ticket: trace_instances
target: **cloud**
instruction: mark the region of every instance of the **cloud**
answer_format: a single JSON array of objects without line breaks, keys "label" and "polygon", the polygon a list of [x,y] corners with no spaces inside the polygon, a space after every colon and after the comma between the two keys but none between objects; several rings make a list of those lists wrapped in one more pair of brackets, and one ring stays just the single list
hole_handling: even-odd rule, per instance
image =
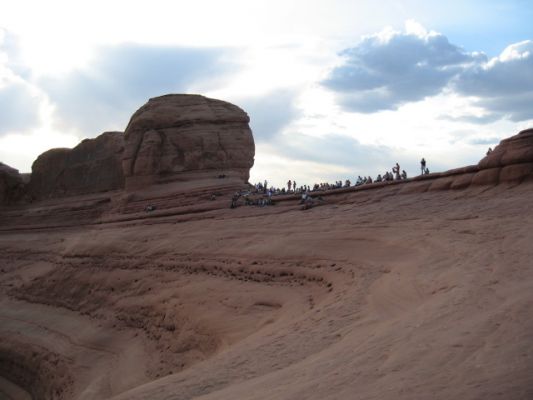
[{"label": "cloud", "polygon": [[278,89],[260,97],[239,99],[237,103],[247,112],[250,117],[250,125],[252,129],[255,140],[259,142],[264,141],[269,141],[281,133],[284,128],[300,116],[300,112],[294,104],[297,93],[295,90],[285,89]]},{"label": "cloud", "polygon": [[493,136],[495,137],[479,138],[474,138],[468,141],[469,144],[476,145],[492,145],[497,144],[500,142],[500,138]]},{"label": "cloud", "polygon": [[346,49],[341,54],[344,62],[332,70],[329,75],[321,84],[337,93],[339,102],[346,110],[363,113],[371,113],[383,110],[395,110],[403,104],[420,100],[440,93],[450,80],[471,64],[486,60],[484,55],[477,53],[468,53],[459,47],[452,44],[441,34],[427,31],[417,23],[409,22],[405,32],[386,30],[378,34],[364,37],[355,47]]},{"label": "cloud", "polygon": [[442,93],[445,88],[451,92],[471,99],[472,104],[483,111],[483,115],[465,115],[457,117],[442,117],[449,120],[479,124],[489,124],[501,119],[508,119],[515,122],[533,119],[533,41],[527,40],[508,46],[499,56],[489,60],[483,53],[475,52],[470,53],[453,44],[443,34],[427,31],[413,21],[406,25],[406,32],[386,30],[374,35],[364,37],[355,47],[344,50],[341,54],[344,62],[332,70],[322,84],[337,94],[337,102],[347,111],[363,113],[373,113],[385,110],[396,110],[402,105]]},{"label": "cloud", "polygon": [[0,87],[0,135],[16,131],[23,131],[36,125],[39,121],[39,111],[40,99],[34,95],[28,85],[20,82],[9,82],[6,86]]},{"label": "cloud", "polygon": [[38,83],[48,95],[55,108],[61,126],[78,130],[85,136],[92,136],[104,130],[115,129],[124,129],[131,114],[151,97],[172,93],[187,93],[196,81],[202,81],[219,79],[230,71],[229,63],[223,61],[223,55],[227,55],[231,51],[221,49],[203,48],[194,49],[181,47],[123,44],[115,46],[99,48],[95,54],[92,62],[84,68],[71,71],[64,76],[41,78]]},{"label": "cloud", "polygon": [[318,137],[293,132],[293,133],[281,135],[274,143],[279,154],[291,159],[331,165],[341,165],[348,170],[361,171],[358,173],[370,173],[388,170],[392,166],[395,161],[394,152],[392,148],[385,146],[363,144],[351,137],[344,135],[334,133]]},{"label": "cloud", "polygon": [[533,119],[533,71],[533,41],[527,40],[507,47],[500,55],[483,64],[476,65],[467,69],[455,79],[453,87],[457,92],[465,96],[476,96],[475,104],[498,118],[506,118],[515,122]]}]

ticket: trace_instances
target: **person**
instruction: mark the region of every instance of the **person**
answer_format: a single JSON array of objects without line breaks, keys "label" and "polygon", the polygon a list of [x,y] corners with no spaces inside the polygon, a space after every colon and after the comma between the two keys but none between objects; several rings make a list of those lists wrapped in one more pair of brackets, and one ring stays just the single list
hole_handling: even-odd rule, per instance
[{"label": "person", "polygon": [[287,183],[288,191],[289,193],[291,190],[292,182],[290,179]]},{"label": "person", "polygon": [[486,154],[487,156],[493,152],[491,151],[493,151],[491,147],[489,147]]},{"label": "person", "polygon": [[382,182],[383,180],[381,174],[378,174],[377,178],[376,178],[375,182]]},{"label": "person", "polygon": [[406,178],[407,180],[407,174],[405,170],[402,170],[401,178],[405,180]]},{"label": "person", "polygon": [[232,196],[232,200],[230,208],[235,208],[239,205],[237,204],[239,197],[240,199],[241,195],[239,192],[234,192],[236,193]]},{"label": "person", "polygon": [[426,169],[426,160],[423,158],[422,158],[420,163],[421,165],[421,173],[424,174]]},{"label": "person", "polygon": [[293,181],[293,191],[296,191],[296,181]]},{"label": "person", "polygon": [[392,170],[394,174],[394,179],[396,180],[400,180],[400,167],[398,163],[396,163]]},{"label": "person", "polygon": [[430,172],[428,168],[426,167],[424,171],[424,174],[429,174]]}]

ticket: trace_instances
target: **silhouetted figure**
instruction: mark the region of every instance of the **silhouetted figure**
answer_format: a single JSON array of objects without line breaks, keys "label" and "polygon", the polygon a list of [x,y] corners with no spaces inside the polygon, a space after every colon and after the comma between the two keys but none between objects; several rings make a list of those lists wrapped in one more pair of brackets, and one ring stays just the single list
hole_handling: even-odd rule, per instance
[{"label": "silhouetted figure", "polygon": [[407,174],[405,170],[402,170],[401,177],[401,178],[405,180],[406,178],[407,180]]},{"label": "silhouetted figure", "polygon": [[396,163],[392,170],[394,174],[394,179],[399,180],[400,178],[400,167],[398,163]]},{"label": "silhouetted figure", "polygon": [[420,163],[421,165],[421,174],[425,174],[426,168],[426,160],[423,158],[422,158]]},{"label": "silhouetted figure", "polygon": [[491,151],[493,151],[491,147],[489,147],[486,154],[487,156],[493,152]]},{"label": "silhouetted figure", "polygon": [[291,190],[292,182],[290,179],[287,183],[288,191],[289,193]]}]

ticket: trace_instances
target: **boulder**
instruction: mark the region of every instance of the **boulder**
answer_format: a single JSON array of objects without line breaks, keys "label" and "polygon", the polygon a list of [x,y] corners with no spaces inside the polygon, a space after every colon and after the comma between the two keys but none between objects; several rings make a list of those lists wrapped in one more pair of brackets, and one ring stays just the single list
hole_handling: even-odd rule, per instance
[{"label": "boulder", "polygon": [[105,132],[96,138],[83,140],[79,145],[72,149],[63,148],[50,150],[40,155],[32,165],[32,173],[29,188],[30,195],[35,199],[39,199],[117,190],[124,187],[124,178],[122,172],[123,132]]},{"label": "boulder", "polygon": [[15,202],[24,196],[25,189],[25,183],[23,177],[19,172],[19,171],[7,165],[0,162],[0,205],[7,205]]},{"label": "boulder", "polygon": [[254,165],[255,147],[248,116],[243,110],[232,104],[198,95],[181,95],[168,95],[152,98],[133,115],[125,131],[125,145],[122,163],[123,172],[126,179],[126,187],[130,188],[149,184],[173,181],[191,181],[222,176],[230,178],[237,178],[243,182],[248,182],[250,168]]}]

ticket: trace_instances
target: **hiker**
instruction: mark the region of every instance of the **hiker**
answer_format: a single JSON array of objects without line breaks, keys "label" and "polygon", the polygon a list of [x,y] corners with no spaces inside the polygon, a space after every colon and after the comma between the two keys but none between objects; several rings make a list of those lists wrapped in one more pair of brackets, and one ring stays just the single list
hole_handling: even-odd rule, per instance
[{"label": "hiker", "polygon": [[287,183],[288,191],[289,193],[291,190],[292,182],[290,179]]},{"label": "hiker", "polygon": [[429,169],[427,168],[425,168],[424,174],[426,174],[426,175],[430,173]]},{"label": "hiker", "polygon": [[237,202],[241,195],[239,195],[241,194],[237,192],[232,196],[232,200],[230,208],[232,208],[232,209],[237,207]]},{"label": "hiker", "polygon": [[491,147],[489,147],[486,154],[487,156],[493,152],[491,151],[493,151]]},{"label": "hiker", "polygon": [[401,177],[403,180],[407,179],[407,174],[405,170],[402,170]]},{"label": "hiker", "polygon": [[293,181],[293,191],[296,192],[296,181]]},{"label": "hiker", "polygon": [[420,162],[421,166],[421,174],[424,174],[426,169],[426,161],[423,157]]},{"label": "hiker", "polygon": [[396,163],[396,164],[392,169],[392,170],[394,174],[394,179],[396,180],[400,180],[400,167],[398,163]]}]

